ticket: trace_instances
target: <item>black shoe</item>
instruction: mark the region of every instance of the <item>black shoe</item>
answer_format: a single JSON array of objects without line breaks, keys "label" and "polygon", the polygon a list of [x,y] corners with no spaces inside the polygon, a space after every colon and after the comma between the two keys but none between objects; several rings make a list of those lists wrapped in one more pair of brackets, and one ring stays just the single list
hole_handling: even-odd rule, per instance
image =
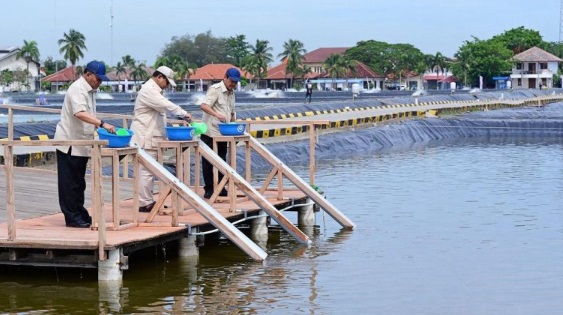
[{"label": "black shoe", "polygon": [[213,193],[211,192],[205,192],[204,194],[204,198],[206,199],[210,199]]},{"label": "black shoe", "polygon": [[80,228],[89,228],[91,224],[82,220],[78,220],[80,221],[71,222],[66,224],[67,227]]},{"label": "black shoe", "polygon": [[139,207],[139,212],[151,212],[152,209],[156,203],[156,201],[153,201],[153,202],[145,206],[143,206]]},{"label": "black shoe", "polygon": [[227,197],[228,195],[227,191],[224,189],[220,192],[219,196],[223,197]]}]

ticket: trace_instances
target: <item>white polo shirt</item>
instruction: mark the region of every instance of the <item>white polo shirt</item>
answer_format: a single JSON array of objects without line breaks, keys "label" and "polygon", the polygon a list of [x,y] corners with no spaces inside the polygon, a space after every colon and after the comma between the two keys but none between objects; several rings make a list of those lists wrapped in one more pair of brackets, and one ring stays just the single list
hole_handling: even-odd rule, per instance
[{"label": "white polo shirt", "polygon": [[[56,140],[94,140],[96,126],[86,123],[75,117],[75,114],[82,112],[87,112],[95,116],[96,110],[95,92],[83,76],[81,77],[73,83],[72,83],[66,93],[61,112],[61,119],[57,125],[54,138]],[[91,146],[72,146],[72,156],[90,156]],[[61,146],[56,149],[68,154],[69,146]]]},{"label": "white polo shirt", "polygon": [[136,98],[134,110],[134,116],[131,128],[134,133],[132,138],[132,142],[136,142],[141,148],[147,149],[156,148],[156,144],[155,140],[160,140],[166,138],[166,133],[165,129],[166,123],[166,114],[170,113],[176,116],[186,116],[187,112],[177,105],[165,98],[162,94],[162,90],[155,81],[151,77],[141,88]]}]

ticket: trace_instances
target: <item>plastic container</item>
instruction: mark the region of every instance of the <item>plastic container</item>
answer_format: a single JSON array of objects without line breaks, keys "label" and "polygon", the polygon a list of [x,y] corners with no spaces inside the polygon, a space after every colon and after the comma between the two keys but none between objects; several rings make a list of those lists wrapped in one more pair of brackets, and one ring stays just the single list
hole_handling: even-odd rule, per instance
[{"label": "plastic container", "polygon": [[195,128],[195,133],[196,137],[198,135],[204,134],[207,130],[207,124],[206,124],[202,122],[196,123],[198,122],[192,122],[190,125]]},{"label": "plastic container", "polygon": [[232,122],[230,123],[220,123],[218,124],[219,130],[222,135],[229,136],[243,135],[245,132],[246,127],[246,123],[240,123]]},{"label": "plastic container", "polygon": [[[105,128],[100,128],[96,131],[98,132],[98,136],[100,140],[108,140],[108,147],[113,148],[118,148],[125,147],[129,146],[130,141],[134,133],[132,130],[121,128],[119,128],[119,134],[111,134]],[[123,130],[128,131],[126,136]]]},{"label": "plastic container", "polygon": [[165,127],[166,131],[167,137],[170,140],[176,141],[181,140],[192,140],[195,132],[195,128],[193,127],[181,126],[168,126],[170,127]]}]

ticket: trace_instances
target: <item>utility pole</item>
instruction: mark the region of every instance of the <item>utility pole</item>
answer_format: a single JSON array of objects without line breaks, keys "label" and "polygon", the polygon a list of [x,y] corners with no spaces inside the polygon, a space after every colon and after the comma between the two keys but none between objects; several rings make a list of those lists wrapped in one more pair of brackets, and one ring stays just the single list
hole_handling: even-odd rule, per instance
[{"label": "utility pole", "polygon": [[111,0],[110,7],[110,48],[110,64],[112,67],[113,63],[113,17],[114,19],[113,12],[113,0]]},{"label": "utility pole", "polygon": [[561,43],[563,35],[563,0],[561,0],[560,3],[560,22],[559,39],[559,43]]}]

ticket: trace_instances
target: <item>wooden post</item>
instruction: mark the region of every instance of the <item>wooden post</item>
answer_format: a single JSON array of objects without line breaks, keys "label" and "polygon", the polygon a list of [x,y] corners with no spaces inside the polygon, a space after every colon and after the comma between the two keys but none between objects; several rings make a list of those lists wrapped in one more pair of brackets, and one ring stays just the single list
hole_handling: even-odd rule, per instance
[{"label": "wooden post", "polygon": [[315,131],[315,127],[314,123],[310,123],[309,126],[309,133],[310,155],[309,185],[314,185],[315,181]]},{"label": "wooden post", "polygon": [[13,242],[16,238],[16,232],[15,209],[14,183],[13,174],[13,149],[12,145],[4,145],[4,160],[6,171],[6,195],[8,215],[7,221],[8,225],[8,240]]},{"label": "wooden post", "polygon": [[247,182],[250,182],[251,180],[251,150],[250,145],[248,140],[246,140],[245,143],[245,178]]},{"label": "wooden post", "polygon": [[101,159],[101,150],[100,145],[95,144],[92,148],[91,162],[92,180],[92,203],[93,213],[96,214],[99,240],[98,248],[99,252],[99,260],[103,262],[106,258],[105,252],[106,236],[106,226],[105,217],[103,209],[102,189],[101,180],[102,182]]},{"label": "wooden post", "polygon": [[13,139],[14,135],[14,129],[13,114],[13,110],[14,109],[10,108],[8,110],[8,139],[11,140],[15,140]]}]

